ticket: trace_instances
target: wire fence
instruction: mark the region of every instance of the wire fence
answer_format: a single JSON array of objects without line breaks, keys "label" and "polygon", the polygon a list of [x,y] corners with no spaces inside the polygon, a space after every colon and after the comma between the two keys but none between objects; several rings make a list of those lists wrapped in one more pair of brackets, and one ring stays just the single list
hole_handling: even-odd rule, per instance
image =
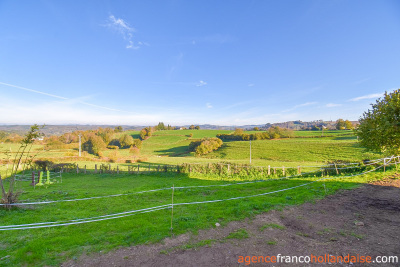
[{"label": "wire fence", "polygon": [[[235,178],[241,180],[246,180],[250,178],[254,180],[270,178],[276,178],[288,176],[299,175],[304,172],[308,172],[316,170],[323,169],[327,172],[335,172],[338,174],[342,173],[346,174],[355,171],[363,171],[368,166],[375,166],[390,159],[388,158],[384,158],[373,160],[365,160],[361,162],[348,162],[338,161],[323,165],[313,166],[302,165],[296,166],[257,166],[246,164],[218,163],[185,163],[176,165],[147,163],[135,164],[94,164],[94,168],[88,168],[86,165],[71,163],[54,164],[48,168],[54,172],[61,173],[92,174],[126,174],[133,175],[161,173],[183,173],[189,175],[201,175],[225,178]],[[27,173],[39,170],[31,169]],[[397,162],[400,159],[396,157]]]},{"label": "wire fence", "polygon": [[[171,209],[175,206],[204,204],[228,201],[249,198],[274,194],[291,190],[310,185],[322,181],[336,179],[341,179],[350,178],[367,174],[389,166],[391,166],[398,163],[399,157],[393,157],[383,159],[384,164],[375,167],[360,173],[342,176],[326,177],[322,177],[312,181],[291,187],[268,192],[264,192],[259,194],[219,199],[203,201],[199,201],[179,203],[174,203],[146,208],[111,214],[66,221],[44,222],[26,224],[8,225],[0,226],[0,231],[17,230],[30,229],[45,228],[80,224],[116,219],[143,213],[153,212],[158,210]],[[217,185],[195,186],[164,188],[157,189],[138,192],[134,192],[137,194],[165,190],[200,188],[215,186],[228,186],[239,185],[258,182],[263,182],[261,181],[253,181],[249,182],[246,182],[230,184]],[[116,195],[112,195],[88,198],[69,200],[39,202],[23,203],[15,203],[21,205],[31,205],[53,203],[58,202],[87,200],[91,199],[129,195],[127,194],[118,194]],[[291,177],[283,177],[284,180]]]}]

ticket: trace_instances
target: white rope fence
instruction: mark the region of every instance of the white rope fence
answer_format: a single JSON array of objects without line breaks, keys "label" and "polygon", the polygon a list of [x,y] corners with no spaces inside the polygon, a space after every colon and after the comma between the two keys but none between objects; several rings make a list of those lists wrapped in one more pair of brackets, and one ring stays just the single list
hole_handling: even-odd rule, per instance
[{"label": "white rope fence", "polygon": [[[324,180],[341,179],[359,176],[375,171],[387,165],[390,165],[392,160],[394,157],[392,156],[387,163],[385,159],[385,164],[377,167],[373,169],[362,173],[344,176],[336,177],[327,177],[318,179],[314,181],[291,187],[283,189],[252,195],[213,200],[192,202],[180,203],[169,204],[158,206],[112,214],[86,218],[71,220],[67,221],[51,222],[46,222],[26,224],[12,225],[0,226],[0,231],[30,229],[45,228],[71,225],[102,221],[130,216],[137,214],[145,213],[150,212],[171,208],[174,206],[202,204],[219,202],[242,199],[261,196],[273,194],[286,191],[291,190],[309,185]],[[181,187],[184,188],[189,188],[187,187]]]},{"label": "white rope fence", "polygon": [[[125,196],[153,192],[161,191],[166,190],[171,190],[170,186],[165,188],[162,188],[143,191],[128,193],[117,194],[111,195],[90,197],[77,199],[70,199],[49,201],[31,202],[26,202],[7,204],[0,204],[0,206],[16,206],[31,205],[50,204],[52,203],[71,202],[98,199],[104,198]],[[231,186],[248,184],[257,183],[263,182],[280,180],[300,177],[321,171],[323,169],[319,169],[314,171],[278,178],[273,178],[269,179],[252,181],[244,182],[233,183],[212,185],[193,186],[179,187],[175,187],[175,189],[189,189],[196,188],[219,187],[224,187]],[[387,165],[392,165],[388,163],[394,158],[394,155],[390,158],[386,158],[377,160],[372,163],[362,166],[369,166],[377,163],[378,162],[385,161]],[[323,168],[326,169],[346,169],[357,168],[355,167],[350,167],[346,168]],[[348,177],[346,176],[340,176],[343,177]],[[387,159],[389,162],[386,162]]]}]

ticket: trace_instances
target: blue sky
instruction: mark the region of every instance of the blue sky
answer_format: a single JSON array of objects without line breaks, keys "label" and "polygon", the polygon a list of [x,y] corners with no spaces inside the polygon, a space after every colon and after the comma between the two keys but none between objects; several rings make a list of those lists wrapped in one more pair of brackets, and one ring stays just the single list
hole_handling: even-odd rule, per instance
[{"label": "blue sky", "polygon": [[335,120],[339,118],[357,120],[383,92],[400,88],[400,1],[337,1],[286,0],[282,1],[209,1],[205,0],[115,1],[22,1],[0,0],[0,123],[29,124],[35,123],[58,124],[72,123],[93,124],[153,125],[161,121],[171,125],[196,124],[243,125],[271,123],[292,120]]}]

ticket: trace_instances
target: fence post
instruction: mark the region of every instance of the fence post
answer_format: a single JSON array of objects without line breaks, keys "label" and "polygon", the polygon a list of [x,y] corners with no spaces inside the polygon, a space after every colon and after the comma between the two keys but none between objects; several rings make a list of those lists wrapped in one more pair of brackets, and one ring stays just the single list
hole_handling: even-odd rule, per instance
[{"label": "fence post", "polygon": [[384,158],[384,171],[385,173],[386,165],[386,158]]},{"label": "fence post", "polygon": [[271,174],[270,169],[270,165],[268,165],[268,175],[270,175]]},{"label": "fence post", "polygon": [[86,174],[87,173],[86,164],[84,167],[84,173]]},{"label": "fence post", "polygon": [[139,174],[140,169],[140,165],[138,163],[138,169],[137,174]]},{"label": "fence post", "polygon": [[119,174],[119,166],[117,164],[117,174]]},{"label": "fence post", "polygon": [[[32,172],[32,183],[29,185],[34,186],[35,186],[35,174],[36,173]],[[1,176],[0,178],[1,180]]]},{"label": "fence post", "polygon": [[175,166],[177,167],[177,173],[179,173],[180,172],[179,167],[179,165]]},{"label": "fence post", "polygon": [[283,165],[282,170],[283,176],[285,176],[285,167]]},{"label": "fence post", "polygon": [[227,168],[228,175],[230,175],[230,163],[229,165],[228,163]]},{"label": "fence post", "polygon": [[76,168],[76,172],[78,175],[79,171],[79,167],[77,163]]},{"label": "fence post", "polygon": [[97,164],[95,164],[95,171],[94,171],[96,175],[97,173]]},{"label": "fence post", "polygon": [[148,172],[150,172],[150,167],[151,167],[149,163],[148,168]]},{"label": "fence post", "polygon": [[160,169],[160,165],[158,165],[157,170],[158,173]]},{"label": "fence post", "polygon": [[274,174],[276,174],[276,168],[274,166],[273,171],[274,169]]}]

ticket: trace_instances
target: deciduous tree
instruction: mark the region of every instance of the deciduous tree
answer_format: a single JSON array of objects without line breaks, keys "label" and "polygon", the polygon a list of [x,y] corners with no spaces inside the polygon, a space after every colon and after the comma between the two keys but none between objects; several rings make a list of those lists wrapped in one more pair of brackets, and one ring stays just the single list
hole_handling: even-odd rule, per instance
[{"label": "deciduous tree", "polygon": [[384,152],[385,154],[392,155],[399,155],[400,151],[400,89],[398,89],[391,93],[385,92],[384,96],[378,99],[375,104],[372,104],[372,109],[365,112],[359,120],[360,123],[358,127],[355,131],[359,138],[361,145],[371,150]]}]

